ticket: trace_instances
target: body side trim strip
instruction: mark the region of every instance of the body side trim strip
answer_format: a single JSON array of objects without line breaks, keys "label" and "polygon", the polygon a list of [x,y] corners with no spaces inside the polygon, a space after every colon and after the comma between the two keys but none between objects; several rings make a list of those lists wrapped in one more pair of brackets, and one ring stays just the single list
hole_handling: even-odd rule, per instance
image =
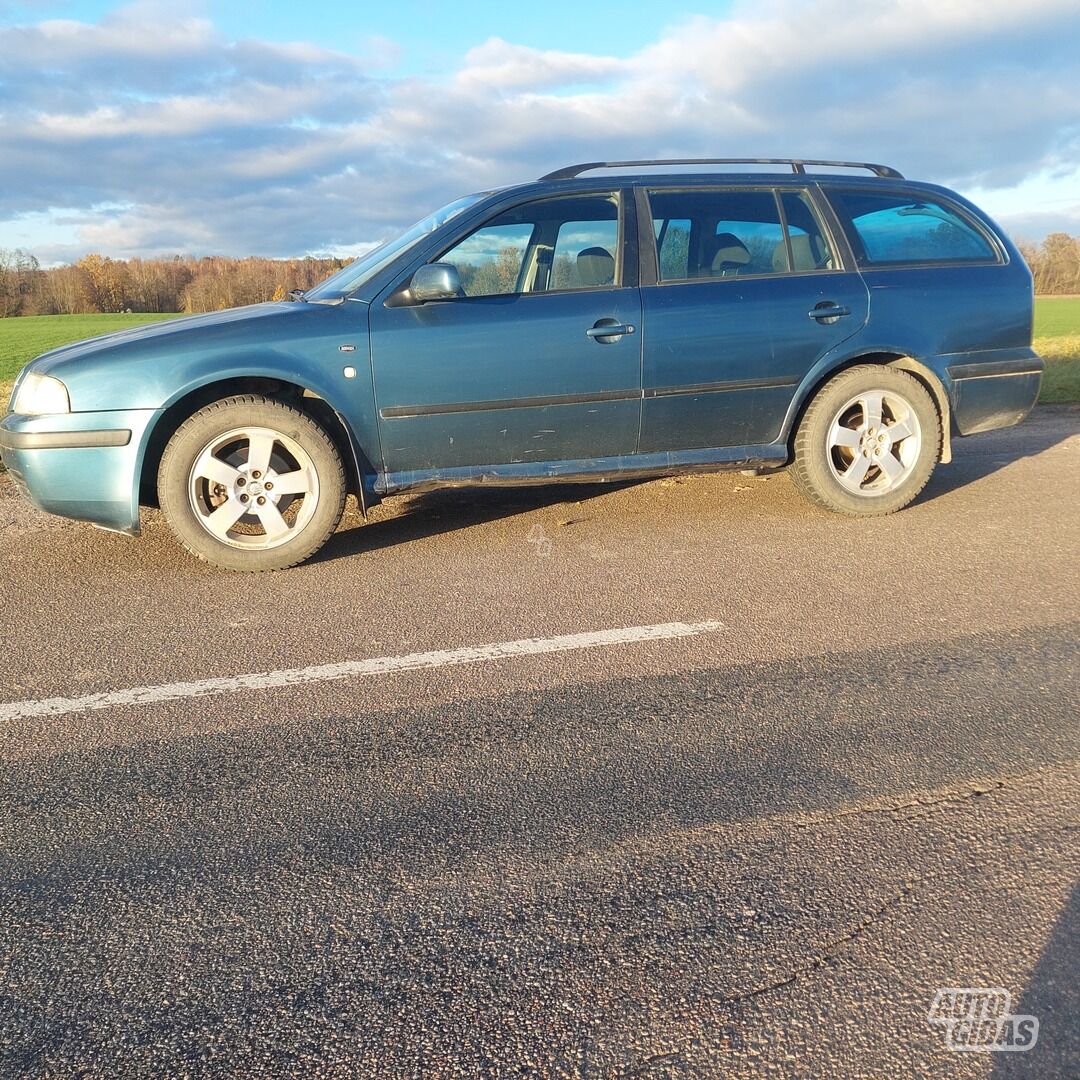
[{"label": "body side trim strip", "polygon": [[955,364],[948,367],[949,375],[956,381],[988,377],[1039,374],[1043,371],[1042,366],[1036,366],[1038,361],[1033,362],[1031,357],[1012,360],[1005,360],[981,363]]},{"label": "body side trim strip", "polygon": [[712,382],[645,388],[644,397],[649,398],[707,393],[740,391],[754,389],[794,387],[798,385],[797,380],[786,376],[736,381],[716,381]]},{"label": "body side trim strip", "polygon": [[543,396],[414,405],[388,407],[379,410],[382,419],[391,419],[467,412],[490,411],[524,408],[535,408],[574,404],[638,399],[642,396],[639,388],[623,390],[607,391],[585,394]]},{"label": "body side trim strip", "polygon": [[751,389],[795,387],[798,381],[787,377],[734,381],[722,381],[631,390],[608,391],[581,395],[558,395],[542,397],[528,397],[468,402],[459,402],[387,407],[380,410],[382,419],[394,419],[418,416],[525,408],[532,408],[611,401],[705,393],[738,391]]}]

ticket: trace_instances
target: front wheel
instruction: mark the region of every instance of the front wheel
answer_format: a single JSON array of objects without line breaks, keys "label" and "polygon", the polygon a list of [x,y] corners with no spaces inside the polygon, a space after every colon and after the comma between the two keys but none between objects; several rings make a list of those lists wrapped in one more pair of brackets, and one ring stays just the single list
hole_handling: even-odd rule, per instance
[{"label": "front wheel", "polygon": [[168,523],[183,545],[199,558],[226,569],[251,572],[282,569],[302,562],[317,551],[336,528],[343,510],[346,483],[340,456],[328,434],[310,417],[278,401],[252,394],[221,399],[200,409],[179,427],[165,448],[158,474],[159,501]]},{"label": "front wheel", "polygon": [[942,433],[937,410],[926,388],[908,372],[886,367],[863,365],[844,371],[823,386],[809,404],[796,433],[791,474],[796,485],[810,500],[827,509],[857,516],[873,516],[891,513],[909,504],[926,485],[940,457]]}]

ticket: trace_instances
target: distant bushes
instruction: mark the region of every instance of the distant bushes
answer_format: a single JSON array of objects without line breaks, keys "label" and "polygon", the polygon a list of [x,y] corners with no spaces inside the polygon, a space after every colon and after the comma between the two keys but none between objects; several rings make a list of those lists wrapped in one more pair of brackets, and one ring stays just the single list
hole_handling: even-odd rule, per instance
[{"label": "distant bushes", "polygon": [[73,265],[43,270],[34,256],[22,250],[0,251],[0,316],[104,313],[128,311],[158,313],[210,311],[286,297],[291,289],[309,289],[350,260],[309,258],[290,260],[173,257],[175,258],[116,260],[93,253]]}]

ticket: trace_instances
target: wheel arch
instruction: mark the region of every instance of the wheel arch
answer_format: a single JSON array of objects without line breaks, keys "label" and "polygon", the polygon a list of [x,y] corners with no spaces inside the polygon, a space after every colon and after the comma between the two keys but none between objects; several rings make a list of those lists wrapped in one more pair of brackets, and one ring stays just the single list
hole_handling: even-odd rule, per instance
[{"label": "wheel arch", "polygon": [[942,432],[941,462],[948,464],[952,459],[951,447],[952,413],[949,397],[940,376],[924,363],[907,354],[891,350],[876,350],[852,355],[822,371],[815,372],[801,388],[792,406],[786,426],[785,437],[790,453],[796,433],[808,406],[819,391],[830,379],[852,367],[868,364],[876,364],[905,371],[917,379],[929,393],[938,411]]},{"label": "wheel arch", "polygon": [[312,388],[277,375],[245,374],[212,379],[185,388],[168,402],[146,434],[136,468],[135,505],[157,505],[157,473],[165,446],[182,423],[205,405],[236,394],[256,394],[287,403],[303,412],[324,427],[334,443],[343,462],[349,491],[355,495],[365,516],[368,502],[365,487],[365,475],[373,475],[372,468],[347,420],[334,405]]}]

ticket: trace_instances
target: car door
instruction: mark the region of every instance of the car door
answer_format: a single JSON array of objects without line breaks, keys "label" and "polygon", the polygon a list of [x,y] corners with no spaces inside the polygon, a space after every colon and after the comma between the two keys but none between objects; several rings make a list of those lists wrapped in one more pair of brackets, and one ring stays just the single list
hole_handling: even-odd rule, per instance
[{"label": "car door", "polygon": [[551,463],[623,456],[635,450],[640,418],[640,303],[635,256],[633,203],[616,190],[536,199],[507,208],[431,255],[427,262],[451,268],[461,288],[457,296],[427,303],[409,302],[409,276],[372,305],[370,320],[372,365],[387,486],[418,482],[424,475],[459,476],[494,473],[525,476],[554,472]]},{"label": "car door", "polygon": [[758,187],[654,188],[645,192],[652,231],[641,230],[643,243],[655,241],[655,272],[643,261],[642,290],[644,341],[641,451],[653,451],[768,444],[780,436],[784,418],[801,381],[822,356],[862,328],[868,316],[868,292],[858,272],[843,269],[839,253],[807,189]]}]

